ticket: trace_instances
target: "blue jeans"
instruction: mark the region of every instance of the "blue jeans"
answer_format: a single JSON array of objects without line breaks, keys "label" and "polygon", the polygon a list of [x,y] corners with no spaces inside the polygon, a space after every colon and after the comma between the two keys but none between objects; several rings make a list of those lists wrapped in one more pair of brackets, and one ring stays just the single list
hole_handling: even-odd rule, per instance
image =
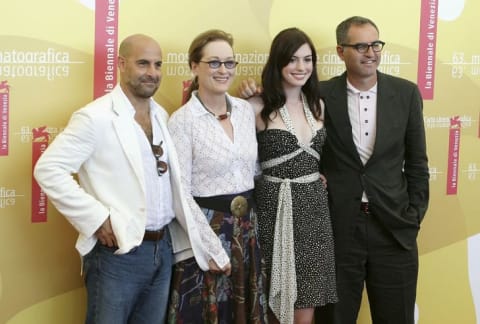
[{"label": "blue jeans", "polygon": [[158,241],[145,241],[139,246],[126,254],[120,255],[114,255],[115,248],[109,248],[99,243],[84,258],[84,278],[87,291],[87,313],[86,324],[144,324],[164,323],[166,314],[172,270],[173,257],[170,237],[167,230],[162,240]]}]

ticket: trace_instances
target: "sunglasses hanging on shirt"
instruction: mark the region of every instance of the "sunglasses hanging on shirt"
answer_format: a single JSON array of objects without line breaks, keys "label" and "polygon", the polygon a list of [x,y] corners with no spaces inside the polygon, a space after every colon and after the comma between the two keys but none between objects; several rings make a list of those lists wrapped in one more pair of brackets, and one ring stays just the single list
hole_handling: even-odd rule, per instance
[{"label": "sunglasses hanging on shirt", "polygon": [[163,143],[163,141],[161,141],[158,146],[153,144],[151,145],[152,151],[157,163],[156,168],[157,166],[157,172],[159,176],[161,176],[168,171],[168,166],[166,162],[161,160],[160,159],[164,152],[161,146]]}]

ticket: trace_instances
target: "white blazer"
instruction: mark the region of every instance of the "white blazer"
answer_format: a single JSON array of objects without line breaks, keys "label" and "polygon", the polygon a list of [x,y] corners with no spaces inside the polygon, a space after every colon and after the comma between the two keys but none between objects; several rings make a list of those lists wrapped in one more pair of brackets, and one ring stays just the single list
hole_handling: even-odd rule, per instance
[{"label": "white blazer", "polygon": [[[118,244],[117,255],[126,253],[142,243],[146,222],[146,202],[144,174],[141,155],[136,135],[134,120],[129,110],[127,98],[118,85],[112,92],[99,98],[73,114],[66,128],[55,139],[39,159],[34,170],[34,175],[42,189],[59,212],[63,214],[79,233],[76,248],[82,256],[88,253],[96,243],[97,239],[94,233],[109,216]],[[162,116],[158,121],[164,136],[169,159],[169,169],[175,218],[168,226],[171,235],[173,250],[176,262],[195,256],[197,262],[202,270],[208,270],[208,260],[225,260],[226,252],[221,246],[221,242],[205,220],[194,220],[188,207],[180,181],[180,174],[177,155],[166,125],[169,114],[152,99],[151,107],[158,110],[157,116]],[[216,255],[206,248],[199,235],[199,225],[211,233],[209,243],[214,242]],[[78,174],[78,182],[74,179],[73,174]],[[221,267],[227,265],[216,263]]]}]

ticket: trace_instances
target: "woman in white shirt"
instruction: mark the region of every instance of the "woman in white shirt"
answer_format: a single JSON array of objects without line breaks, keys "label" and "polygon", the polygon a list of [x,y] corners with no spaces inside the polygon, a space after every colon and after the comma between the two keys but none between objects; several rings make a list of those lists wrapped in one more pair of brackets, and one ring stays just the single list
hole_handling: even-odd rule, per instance
[{"label": "woman in white shirt", "polygon": [[168,125],[177,150],[182,173],[182,181],[187,193],[188,203],[196,217],[206,217],[217,237],[221,241],[226,254],[212,254],[209,259],[211,267],[219,270],[205,272],[200,269],[193,258],[179,263],[175,267],[169,312],[169,322],[195,323],[201,318],[201,322],[236,323],[264,323],[266,316],[266,301],[264,291],[264,266],[256,236],[256,220],[252,211],[254,179],[257,156],[257,146],[255,128],[255,113],[250,104],[244,100],[230,96],[227,92],[233,80],[237,63],[234,56],[232,35],[219,30],[209,30],[197,36],[189,47],[189,65],[194,76],[189,91],[188,102],[173,114]]}]

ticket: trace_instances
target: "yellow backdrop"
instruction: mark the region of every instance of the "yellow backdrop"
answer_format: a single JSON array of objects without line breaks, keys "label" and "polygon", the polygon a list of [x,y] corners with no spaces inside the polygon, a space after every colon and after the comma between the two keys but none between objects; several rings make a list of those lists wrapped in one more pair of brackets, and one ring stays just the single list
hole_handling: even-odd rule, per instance
[{"label": "yellow backdrop", "polygon": [[[219,28],[232,33],[235,38],[235,50],[240,63],[237,69],[237,82],[249,76],[259,78],[273,36],[283,28],[296,26],[306,31],[315,42],[319,58],[319,76],[323,80],[343,72],[343,63],[336,58],[334,30],[337,24],[347,16],[362,15],[373,19],[380,28],[380,36],[387,44],[382,56],[381,71],[417,81],[420,53],[434,54],[434,81],[433,98],[425,101],[425,118],[431,179],[431,204],[419,235],[420,267],[416,314],[417,323],[426,324],[459,323],[480,323],[480,208],[478,202],[480,195],[480,43],[478,39],[480,3],[476,1],[456,0],[412,0],[396,1],[374,0],[358,1],[288,0],[183,1],[132,0],[101,0],[107,5],[118,10],[118,16],[109,16],[119,24],[115,36],[120,40],[131,33],[145,33],[157,38],[164,50],[163,82],[155,98],[171,112],[179,107],[182,95],[182,82],[190,78],[186,53],[189,43],[198,33],[211,28]],[[1,1],[0,61],[0,323],[84,323],[85,295],[80,274],[80,260],[74,248],[76,232],[50,204],[44,219],[33,217],[34,212],[45,212],[41,197],[32,194],[32,159],[42,144],[33,132],[35,128],[45,126],[52,139],[62,130],[72,112],[93,99],[94,79],[94,49],[96,28],[100,28],[96,19],[95,0],[46,0],[42,1]],[[424,48],[420,41],[422,3],[427,27],[435,27],[435,48]],[[370,323],[366,298],[358,323]],[[450,125],[454,116],[461,124]]]}]

